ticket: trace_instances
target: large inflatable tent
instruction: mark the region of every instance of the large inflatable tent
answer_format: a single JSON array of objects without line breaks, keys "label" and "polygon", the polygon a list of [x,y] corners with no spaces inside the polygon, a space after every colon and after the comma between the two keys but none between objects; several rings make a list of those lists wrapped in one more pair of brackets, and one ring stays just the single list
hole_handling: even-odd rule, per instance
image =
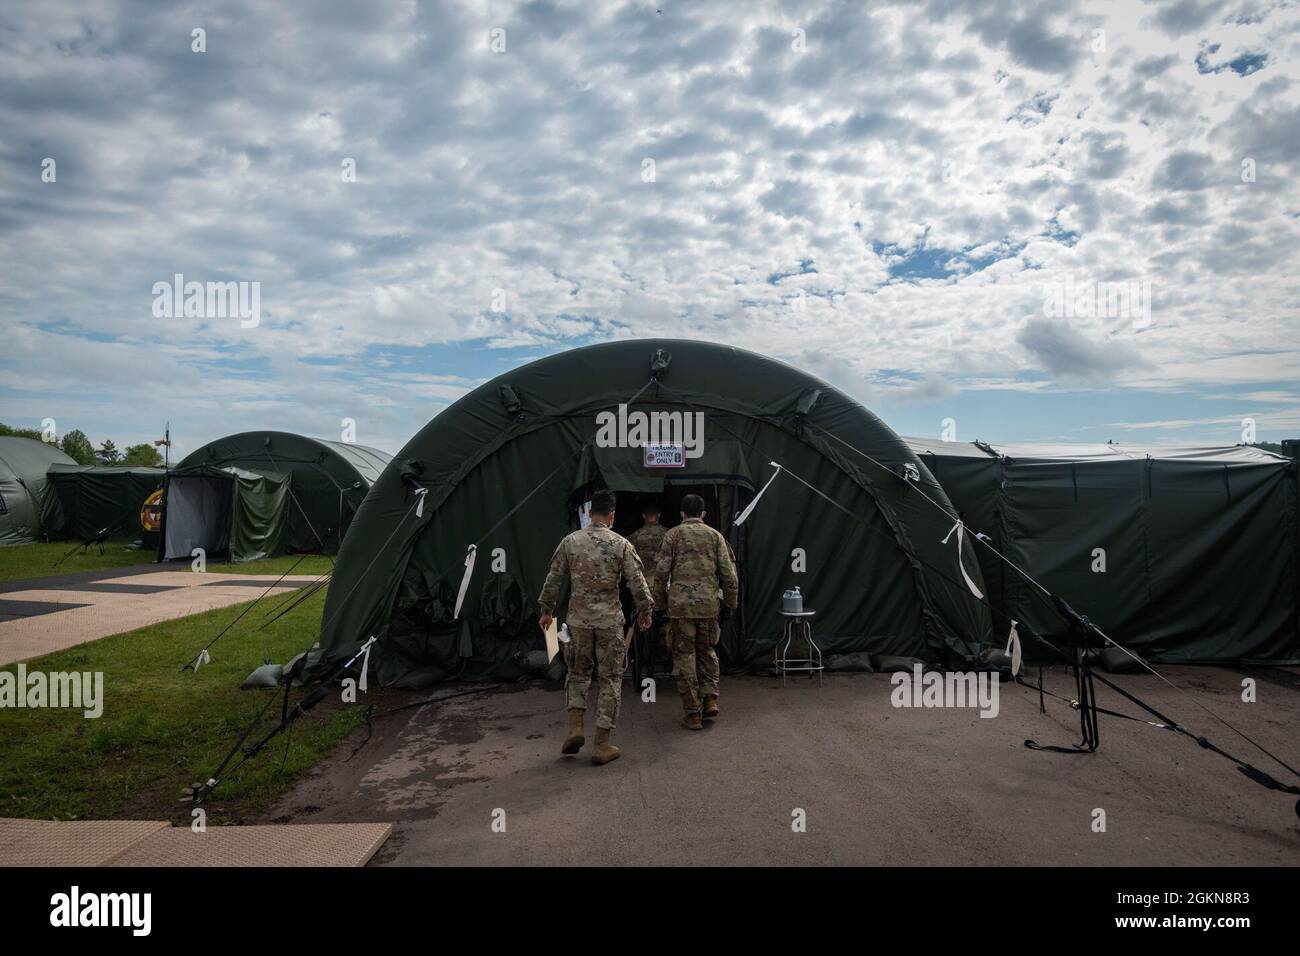
[{"label": "large inflatable tent", "polygon": [[46,537],[88,540],[107,528],[110,537],[141,538],[145,532],[141,520],[141,513],[148,497],[162,487],[166,472],[163,468],[141,467],[106,467],[54,464],[47,471],[47,484],[42,503],[42,523]]},{"label": "large inflatable tent", "polygon": [[[617,531],[631,533],[647,500],[661,505],[666,524],[676,524],[681,497],[691,491],[705,496],[709,522],[724,533],[738,559],[742,604],[723,632],[719,650],[727,666],[764,665],[782,631],[782,591],[799,586],[806,606],[817,611],[813,634],[825,653],[858,651],[944,662],[971,660],[990,639],[990,612],[963,579],[963,569],[979,589],[979,569],[970,540],[952,534],[951,505],[905,442],[860,404],[801,370],[740,349],[698,342],[651,340],[595,345],[542,359],[482,385],[439,414],[406,445],[371,488],[340,551],[324,610],[321,641],[324,665],[345,661],[372,635],[378,636],[369,660],[383,682],[418,685],[450,676],[509,678],[518,653],[542,647],[535,603],[559,539],[581,525],[583,505],[599,487],[618,493]],[[666,431],[675,416],[681,441],[646,447],[650,427]],[[767,484],[744,524],[735,520]]]},{"label": "large inflatable tent", "polygon": [[[908,438],[909,443],[958,508],[971,533],[983,533],[998,551],[1128,648],[1158,663],[1300,661],[1297,561],[1297,462],[1254,447],[1143,447],[1114,443],[1095,445],[957,443]],[[1001,631],[1008,617],[1028,623],[1045,636],[1064,638],[1062,621],[1036,589],[989,548],[976,549]]]},{"label": "large inflatable tent", "polygon": [[76,465],[75,461],[52,444],[17,436],[0,436],[0,547],[34,542],[42,536],[41,510],[47,482],[47,471],[53,465]]},{"label": "large inflatable tent", "polygon": [[225,552],[238,562],[286,552],[335,554],[369,488],[391,459],[380,450],[356,444],[316,439],[284,432],[258,431],[232,435],[208,443],[185,458],[167,475],[160,556],[163,560],[189,557],[194,548],[202,548],[209,554]]}]

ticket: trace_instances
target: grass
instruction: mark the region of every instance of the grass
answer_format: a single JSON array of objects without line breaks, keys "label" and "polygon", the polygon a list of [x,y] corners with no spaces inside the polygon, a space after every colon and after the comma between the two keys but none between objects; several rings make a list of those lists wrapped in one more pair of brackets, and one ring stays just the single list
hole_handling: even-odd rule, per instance
[{"label": "grass", "polygon": [[[155,550],[129,549],[127,539],[105,542],[103,555],[95,545],[82,554],[76,542],[37,543],[0,548],[0,581],[36,578],[79,571],[109,569],[155,562]],[[276,575],[283,573],[302,558],[292,574],[317,575],[330,571],[334,562],[324,555],[286,555],[252,562],[236,564],[209,561],[207,567],[209,573]],[[158,570],[184,570],[189,568],[188,562],[176,561],[158,564]],[[54,564],[75,548],[76,550],[55,568]]]},{"label": "grass", "polygon": [[[180,667],[243,609],[243,603],[101,639],[26,662],[27,672],[103,672],[104,706],[102,717],[88,720],[76,709],[0,709],[0,816],[50,819],[151,818],[189,822],[189,806],[180,802],[183,786],[209,776],[274,690],[239,691],[241,681],[266,659],[282,663],[311,645],[317,634],[324,597],[323,590],[257,634],[253,633],[274,604],[265,601],[211,648],[212,662],[193,673]],[[289,788],[295,776],[324,758],[362,719],[362,707],[342,707],[333,694],[268,747],[225,780],[207,803],[209,823],[230,822]],[[272,705],[255,739],[273,727],[279,716],[279,704]],[[275,558],[257,572],[282,571]],[[295,690],[290,705],[302,696]]]},{"label": "grass", "polygon": [[[151,550],[127,549],[128,539],[105,541],[103,556],[97,546],[92,546],[84,554],[80,553],[81,546],[75,542],[34,543],[0,548],[0,581],[40,577],[79,571],[114,568],[152,562],[156,553]],[[74,552],[57,566],[53,566],[70,551]]]}]

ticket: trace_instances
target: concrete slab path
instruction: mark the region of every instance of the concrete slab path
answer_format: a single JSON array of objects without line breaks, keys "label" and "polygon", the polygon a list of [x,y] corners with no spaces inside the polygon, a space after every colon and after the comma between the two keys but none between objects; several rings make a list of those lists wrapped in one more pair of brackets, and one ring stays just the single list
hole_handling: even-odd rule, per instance
[{"label": "concrete slab path", "polygon": [[287,593],[319,580],[314,575],[290,575],[277,583],[278,575],[252,575],[193,572],[189,570],[159,570],[166,565],[151,565],[145,567],[56,576],[33,581],[13,582],[0,592],[0,665],[18,662],[155,623],[252,600],[270,588],[269,597]]}]

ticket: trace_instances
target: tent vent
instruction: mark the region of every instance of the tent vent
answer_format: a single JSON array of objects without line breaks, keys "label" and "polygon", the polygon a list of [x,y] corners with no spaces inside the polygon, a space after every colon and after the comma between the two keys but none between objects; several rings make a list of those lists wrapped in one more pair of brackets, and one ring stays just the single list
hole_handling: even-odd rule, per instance
[{"label": "tent vent", "polygon": [[508,414],[520,420],[524,418],[522,407],[522,403],[519,397],[512,387],[508,385],[502,385],[498,387],[499,395]]},{"label": "tent vent", "polygon": [[653,354],[650,361],[650,366],[652,377],[657,380],[668,370],[672,360],[672,355],[668,350],[660,348],[656,350]]},{"label": "tent vent", "polygon": [[815,388],[805,392],[797,402],[795,412],[800,418],[806,417],[813,409],[821,398],[822,392],[821,388]]}]

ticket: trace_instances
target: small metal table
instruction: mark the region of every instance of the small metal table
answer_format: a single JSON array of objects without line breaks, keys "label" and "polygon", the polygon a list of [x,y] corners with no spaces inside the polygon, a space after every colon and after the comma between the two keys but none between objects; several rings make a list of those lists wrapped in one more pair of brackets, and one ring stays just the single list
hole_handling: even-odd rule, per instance
[{"label": "small metal table", "polygon": [[[783,633],[775,648],[775,667],[782,674],[783,686],[788,673],[807,673],[810,680],[815,671],[821,686],[823,666],[821,651],[814,641],[812,633],[812,619],[816,613],[813,609],[799,612],[788,612],[783,610],[778,613],[784,618]],[[789,657],[792,643],[797,639],[804,641],[807,647],[806,657]]]}]

